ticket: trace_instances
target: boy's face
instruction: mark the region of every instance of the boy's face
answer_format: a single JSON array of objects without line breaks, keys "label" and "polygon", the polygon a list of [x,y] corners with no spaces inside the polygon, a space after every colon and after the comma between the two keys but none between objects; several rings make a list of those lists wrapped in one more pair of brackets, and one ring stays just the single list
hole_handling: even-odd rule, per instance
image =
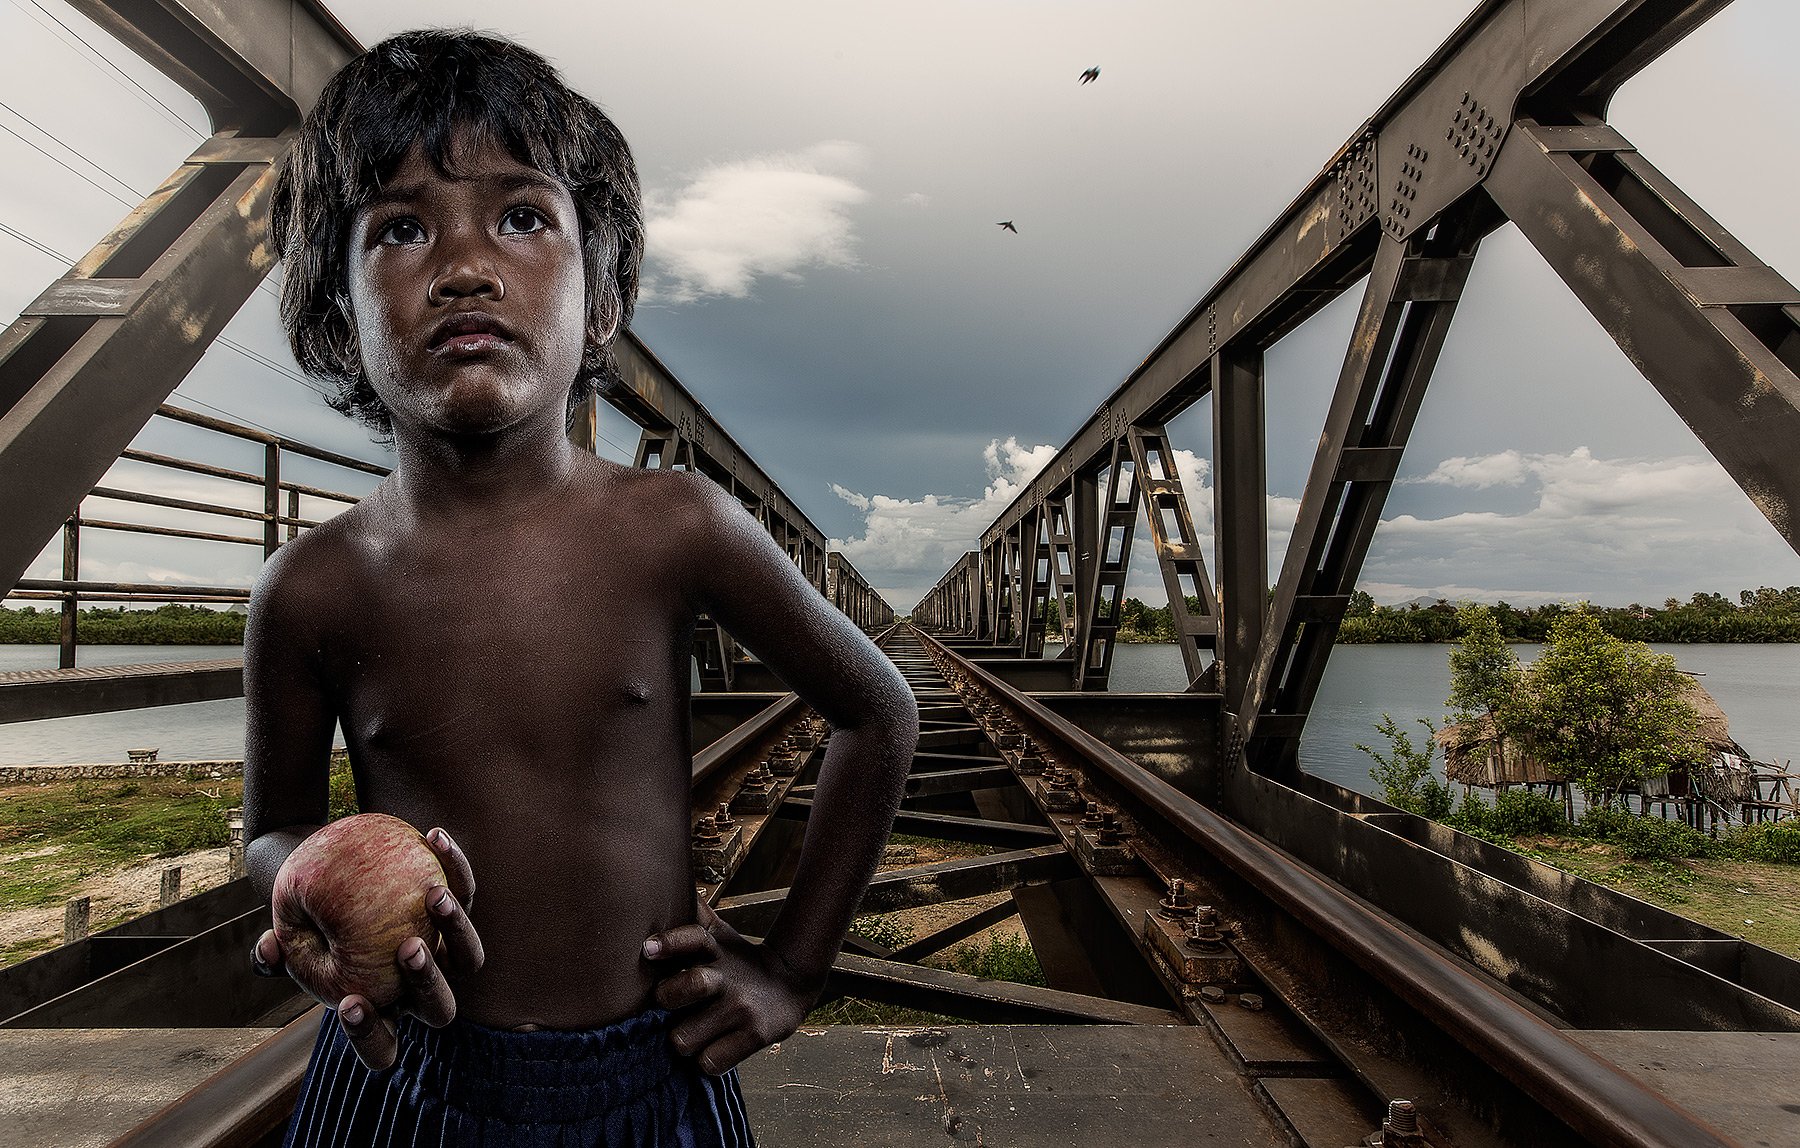
[{"label": "boy's face", "polygon": [[459,134],[454,150],[456,178],[443,177],[416,143],[375,200],[357,213],[349,238],[348,280],[368,382],[389,410],[396,434],[490,434],[535,419],[551,419],[561,431],[567,395],[581,363],[586,319],[585,279],[579,220],[571,195],[559,182],[518,162],[492,141],[470,149]]}]

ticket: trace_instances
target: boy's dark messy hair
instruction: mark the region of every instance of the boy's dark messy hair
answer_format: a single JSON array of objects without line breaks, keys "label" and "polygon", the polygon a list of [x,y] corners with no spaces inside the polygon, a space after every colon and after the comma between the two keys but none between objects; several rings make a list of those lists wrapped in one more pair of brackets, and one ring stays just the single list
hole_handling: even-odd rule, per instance
[{"label": "boy's dark messy hair", "polygon": [[569,394],[568,413],[613,379],[617,369],[606,334],[629,323],[636,297],[644,234],[640,188],[628,145],[614,123],[592,102],[569,89],[545,59],[510,41],[466,30],[421,30],[391,37],[345,67],[329,82],[300,130],[272,196],[271,234],[276,254],[287,262],[279,310],[293,353],[305,372],[331,385],[325,397],[333,407],[362,421],[384,439],[392,436],[391,417],[364,375],[347,274],[350,227],[417,141],[441,174],[452,176],[459,157],[454,133],[465,128],[464,146],[491,139],[516,160],[559,181],[571,191],[581,225],[587,304],[586,346],[578,376]]}]

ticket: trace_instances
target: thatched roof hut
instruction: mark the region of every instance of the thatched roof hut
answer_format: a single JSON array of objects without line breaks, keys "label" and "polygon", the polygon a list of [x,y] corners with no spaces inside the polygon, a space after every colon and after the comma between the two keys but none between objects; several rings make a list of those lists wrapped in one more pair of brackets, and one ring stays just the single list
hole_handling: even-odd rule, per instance
[{"label": "thatched roof hut", "polygon": [[1551,776],[1542,764],[1524,752],[1522,747],[1512,742],[1501,742],[1491,716],[1482,715],[1469,721],[1446,725],[1437,732],[1435,740],[1444,752],[1447,778],[1450,782],[1485,788],[1494,788],[1517,784],[1540,784],[1563,779],[1559,776]]},{"label": "thatched roof hut", "polygon": [[[1469,721],[1449,724],[1438,731],[1435,741],[1444,751],[1448,781],[1489,789],[1516,784],[1542,784],[1564,780],[1510,741],[1501,746],[1493,720],[1485,714]],[[1706,752],[1700,761],[1673,763],[1669,771],[1646,778],[1641,791],[1647,797],[1686,797],[1690,791],[1690,773],[1694,773],[1702,791],[1716,800],[1741,800],[1734,795],[1746,782],[1736,776],[1737,771],[1749,776],[1748,768],[1735,771],[1721,759],[1723,754],[1747,759],[1747,753],[1731,739],[1726,714],[1695,677],[1688,675],[1684,698],[1699,716],[1699,739]]]}]

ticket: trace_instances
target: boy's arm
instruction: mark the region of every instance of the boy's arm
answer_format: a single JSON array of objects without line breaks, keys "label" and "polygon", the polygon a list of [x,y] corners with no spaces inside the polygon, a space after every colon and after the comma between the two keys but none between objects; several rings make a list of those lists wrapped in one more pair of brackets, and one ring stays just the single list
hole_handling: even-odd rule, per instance
[{"label": "boy's arm", "polygon": [[678,1052],[698,1054],[703,1070],[719,1073],[794,1030],[820,992],[889,834],[917,742],[918,718],[915,698],[896,668],[853,623],[802,577],[792,561],[732,496],[704,477],[689,480],[700,504],[688,554],[697,592],[696,609],[705,611],[754,652],[827,721],[832,728],[789,897],[760,947],[749,944],[708,912],[700,923],[651,938],[644,952],[652,959],[705,962],[663,980],[656,995],[665,1008],[696,1006],[671,1030]]},{"label": "boy's arm", "polygon": [[[270,558],[253,591],[244,649],[246,736],[244,775],[245,860],[249,878],[262,897],[269,899],[281,866],[298,845],[328,819],[329,754],[337,713],[323,674],[319,625],[329,603],[309,600],[323,591],[293,567],[304,566],[302,544],[289,544]],[[438,965],[441,958],[460,968],[478,968],[482,962],[481,944],[464,910],[475,886],[467,858],[440,827],[426,835],[444,868],[451,897],[430,890],[427,899],[444,939],[442,951],[434,956],[418,937],[405,940],[396,951],[412,1012],[436,1027],[447,1023],[455,1014],[455,999]],[[359,1057],[373,1069],[391,1065],[397,1050],[392,1022],[378,1016],[365,999],[354,995],[337,1002],[339,1020]],[[252,969],[261,975],[278,975],[285,966],[280,944],[272,928],[263,933],[252,948]]]}]

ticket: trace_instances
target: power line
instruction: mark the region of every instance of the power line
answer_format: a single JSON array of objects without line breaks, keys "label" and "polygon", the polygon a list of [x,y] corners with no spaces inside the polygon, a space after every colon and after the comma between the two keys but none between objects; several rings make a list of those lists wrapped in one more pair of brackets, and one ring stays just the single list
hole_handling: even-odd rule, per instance
[{"label": "power line", "polygon": [[[54,23],[68,37],[72,37],[89,54],[75,53],[115,83],[137,90],[136,98],[161,110],[173,123],[202,138],[206,135],[91,44],[80,34],[35,0],[31,0],[31,7]],[[49,30],[42,20],[19,0],[12,0],[13,4],[39,24]],[[116,76],[107,73],[99,64],[111,69]]]},{"label": "power line", "polygon": [[[8,125],[0,122],[0,131],[4,131],[55,163],[109,197],[129,208],[136,208],[144,197],[135,203],[126,199],[110,189],[105,187],[84,173],[78,170],[56,155],[42,147]],[[6,107],[3,103],[0,107]]]},{"label": "power line", "polygon": [[24,234],[0,222],[0,231],[28,245],[41,253],[66,264],[72,265],[72,261],[54,250]]}]

